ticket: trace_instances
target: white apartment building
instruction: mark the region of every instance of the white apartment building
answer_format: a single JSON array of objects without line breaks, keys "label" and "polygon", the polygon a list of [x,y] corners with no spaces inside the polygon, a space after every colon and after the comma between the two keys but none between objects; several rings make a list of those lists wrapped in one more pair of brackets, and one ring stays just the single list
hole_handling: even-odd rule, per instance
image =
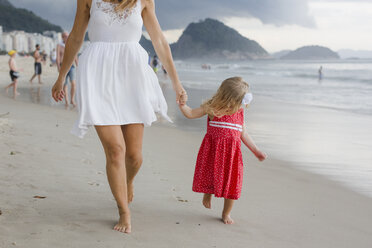
[{"label": "white apartment building", "polygon": [[29,53],[35,50],[36,43],[41,46],[41,51],[45,51],[48,55],[52,51],[61,40],[61,34],[53,31],[44,32],[44,35],[36,33],[27,33],[23,31],[2,32],[2,28],[0,25],[0,49],[3,50],[8,51],[13,49],[19,51],[17,52],[22,52]]}]

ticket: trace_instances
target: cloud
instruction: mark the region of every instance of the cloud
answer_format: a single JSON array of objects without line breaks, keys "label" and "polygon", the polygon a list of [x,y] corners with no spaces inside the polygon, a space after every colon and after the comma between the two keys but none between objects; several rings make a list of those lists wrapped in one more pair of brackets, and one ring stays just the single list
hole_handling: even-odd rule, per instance
[{"label": "cloud", "polygon": [[[236,0],[232,1],[224,0],[189,0],[185,1],[169,0],[156,0],[157,15],[163,29],[181,29],[186,27],[190,22],[194,22],[209,17],[218,19],[222,19],[230,17],[254,17],[266,24],[273,24],[279,26],[289,24],[295,24],[307,27],[315,27],[314,19],[310,16],[308,6],[308,0]],[[66,29],[71,29],[75,15],[76,4],[76,0],[64,0],[60,1],[40,0],[13,0],[11,1],[15,6],[26,8],[31,10],[37,14],[53,23],[60,25]]]}]

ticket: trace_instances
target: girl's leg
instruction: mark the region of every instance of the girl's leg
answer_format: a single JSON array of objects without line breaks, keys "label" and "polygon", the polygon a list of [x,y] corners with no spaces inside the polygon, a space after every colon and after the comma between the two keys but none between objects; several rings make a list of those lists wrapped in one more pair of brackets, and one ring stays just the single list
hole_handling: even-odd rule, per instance
[{"label": "girl's leg", "polygon": [[230,215],[231,211],[232,211],[233,205],[235,200],[229,199],[224,199],[224,208],[222,214],[222,220],[224,223],[225,224],[233,224],[234,222]]},{"label": "girl's leg", "polygon": [[128,195],[128,201],[129,203],[133,201],[134,192],[133,185],[134,179],[138,172],[142,164],[143,159],[142,156],[142,148],[144,128],[144,124],[132,124],[128,125],[122,126],[122,132],[124,137],[126,148],[125,160],[127,177]]},{"label": "girl's leg", "polygon": [[206,208],[211,209],[211,206],[212,194],[204,194],[203,199],[203,204],[205,207]]},{"label": "girl's leg", "polygon": [[124,233],[131,233],[131,220],[130,211],[128,206],[127,187],[126,177],[125,160],[125,147],[124,138],[120,126],[96,126],[96,130],[101,141],[106,155],[106,159],[107,163],[106,165],[107,175],[111,190],[114,196],[117,203],[118,208],[120,217],[118,224],[113,229]]}]

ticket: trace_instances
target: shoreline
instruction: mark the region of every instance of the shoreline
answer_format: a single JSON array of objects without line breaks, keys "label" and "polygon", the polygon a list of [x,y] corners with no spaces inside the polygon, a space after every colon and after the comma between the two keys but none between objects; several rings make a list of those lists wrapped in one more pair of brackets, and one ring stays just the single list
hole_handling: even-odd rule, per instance
[{"label": "shoreline", "polygon": [[[372,228],[371,217],[372,199],[359,194],[321,176],[296,169],[291,163],[271,158],[261,165],[251,154],[243,150],[245,173],[242,197],[235,205],[233,214],[236,224],[228,228],[219,221],[222,201],[213,199],[214,208],[210,212],[201,206],[201,195],[190,191],[195,160],[203,135],[157,124],[145,130],[144,149],[144,164],[135,182],[135,201],[131,206],[133,218],[133,234],[128,236],[111,230],[117,217],[115,206],[104,172],[104,155],[94,131],[90,130],[85,139],[81,140],[69,134],[77,113],[47,106],[14,101],[0,96],[0,113],[9,112],[7,125],[1,125],[0,136],[3,141],[0,145],[1,166],[0,185],[0,247],[12,247],[14,242],[17,247],[37,248],[50,247],[117,247],[118,243],[131,247],[161,247],[167,246],[192,247],[286,247],[348,247],[369,248],[372,242]],[[34,196],[45,196],[45,199],[35,199]]]}]

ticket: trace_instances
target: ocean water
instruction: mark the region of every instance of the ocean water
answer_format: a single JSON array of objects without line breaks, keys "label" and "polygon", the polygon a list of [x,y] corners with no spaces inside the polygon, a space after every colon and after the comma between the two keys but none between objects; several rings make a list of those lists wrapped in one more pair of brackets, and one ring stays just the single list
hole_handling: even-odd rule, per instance
[{"label": "ocean water", "polygon": [[[256,61],[241,63],[217,63],[211,64],[211,71],[201,69],[200,63],[195,62],[193,63],[177,61],[177,67],[180,72],[188,75],[187,80],[183,81],[186,86],[197,89],[213,89],[220,83],[221,79],[236,75],[242,76],[245,80],[249,82],[253,91],[257,94],[286,102],[303,104],[349,111],[354,113],[358,113],[372,115],[372,60],[354,60],[326,61],[284,61],[275,60],[271,61]],[[318,69],[323,65],[323,80],[318,81]]]}]

